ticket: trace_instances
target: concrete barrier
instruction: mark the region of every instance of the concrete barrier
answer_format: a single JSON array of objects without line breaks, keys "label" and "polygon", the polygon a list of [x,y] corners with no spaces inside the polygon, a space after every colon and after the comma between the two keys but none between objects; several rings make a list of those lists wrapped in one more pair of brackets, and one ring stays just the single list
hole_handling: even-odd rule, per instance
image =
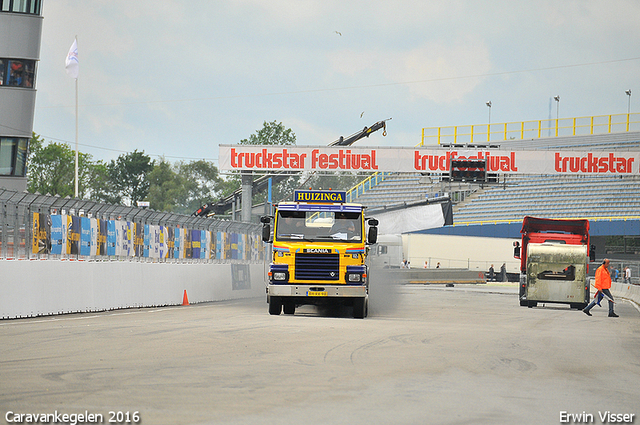
[{"label": "concrete barrier", "polygon": [[396,269],[397,280],[402,283],[446,284],[482,284],[486,283],[485,277],[483,271],[476,271],[465,269]]},{"label": "concrete barrier", "polygon": [[613,282],[612,285],[611,291],[615,298],[616,297],[627,299],[633,301],[636,305],[640,305],[640,285],[620,283],[621,282]]},{"label": "concrete barrier", "polygon": [[137,307],[156,307],[182,304],[185,289],[189,302],[195,303],[265,296],[264,264],[210,264],[202,263],[190,264],[127,262],[89,262],[49,260],[45,261],[20,261],[0,260],[0,319],[31,317],[80,312],[90,312]]}]

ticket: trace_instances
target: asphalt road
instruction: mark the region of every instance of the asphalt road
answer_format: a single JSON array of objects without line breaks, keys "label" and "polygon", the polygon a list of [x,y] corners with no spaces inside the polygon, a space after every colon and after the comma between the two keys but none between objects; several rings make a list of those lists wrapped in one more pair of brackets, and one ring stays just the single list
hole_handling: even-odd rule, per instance
[{"label": "asphalt road", "polygon": [[621,301],[616,305],[620,318],[606,318],[607,308],[594,308],[592,318],[560,304],[528,309],[519,306],[515,286],[458,286],[454,287],[372,284],[370,318],[352,319],[348,310],[319,310],[311,306],[299,308],[294,316],[269,316],[264,299],[212,303],[182,307],[130,310],[0,322],[0,423],[15,423],[16,414],[101,414],[105,423],[122,411],[122,424],[137,411],[142,424],[560,424],[562,414],[593,414],[593,423],[601,423],[599,412],[622,413],[640,415],[640,313],[631,303]]}]

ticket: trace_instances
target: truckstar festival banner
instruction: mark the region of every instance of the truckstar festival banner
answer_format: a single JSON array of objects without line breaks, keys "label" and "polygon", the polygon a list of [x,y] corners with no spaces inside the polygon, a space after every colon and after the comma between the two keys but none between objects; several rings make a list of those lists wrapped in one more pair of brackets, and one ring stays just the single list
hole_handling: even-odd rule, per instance
[{"label": "truckstar festival banner", "polygon": [[604,150],[582,151],[557,150],[549,149],[532,151],[488,149],[453,149],[449,150],[424,148],[358,147],[315,147],[220,145],[219,158],[219,170],[292,171],[358,171],[448,173],[450,161],[454,159],[469,159],[486,160],[488,173],[505,174],[580,174],[623,175],[640,174],[640,151],[613,151]]}]

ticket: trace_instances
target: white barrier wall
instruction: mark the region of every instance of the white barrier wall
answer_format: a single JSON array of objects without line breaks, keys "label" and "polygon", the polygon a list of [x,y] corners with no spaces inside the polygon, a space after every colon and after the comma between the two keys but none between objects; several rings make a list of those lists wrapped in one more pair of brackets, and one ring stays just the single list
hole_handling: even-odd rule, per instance
[{"label": "white barrier wall", "polygon": [[611,291],[613,296],[631,300],[636,303],[640,305],[640,285],[627,284],[616,282],[612,283]]},{"label": "white barrier wall", "polygon": [[189,302],[194,303],[265,296],[264,264],[214,264],[200,263],[192,264],[125,262],[112,262],[44,261],[0,261],[0,318],[5,319],[79,312],[101,311],[124,308],[165,306],[182,304],[185,289]]}]

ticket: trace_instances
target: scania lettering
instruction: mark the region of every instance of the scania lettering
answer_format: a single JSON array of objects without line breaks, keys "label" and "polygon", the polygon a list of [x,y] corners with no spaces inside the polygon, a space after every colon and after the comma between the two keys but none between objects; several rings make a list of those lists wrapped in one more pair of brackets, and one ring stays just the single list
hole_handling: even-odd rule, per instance
[{"label": "scania lettering", "polygon": [[273,259],[269,267],[266,291],[270,314],[294,314],[297,306],[308,304],[313,305],[344,305],[353,307],[353,315],[357,318],[365,318],[368,312],[369,279],[366,261],[368,249],[366,245],[376,243],[378,222],[372,218],[365,219],[363,205],[345,203],[346,193],[338,191],[295,191],[294,198],[298,202],[281,202],[276,207],[274,216],[265,216],[261,218],[263,225],[263,240],[273,244]]},{"label": "scania lettering", "polygon": [[590,244],[588,219],[573,220],[536,218],[527,216],[523,219],[522,234],[522,245],[515,241],[514,257],[521,260],[521,267],[519,297],[521,306],[535,307],[539,302],[552,303],[568,303],[572,308],[583,309],[588,304],[590,297],[588,274],[588,263],[595,260],[595,250]]}]

